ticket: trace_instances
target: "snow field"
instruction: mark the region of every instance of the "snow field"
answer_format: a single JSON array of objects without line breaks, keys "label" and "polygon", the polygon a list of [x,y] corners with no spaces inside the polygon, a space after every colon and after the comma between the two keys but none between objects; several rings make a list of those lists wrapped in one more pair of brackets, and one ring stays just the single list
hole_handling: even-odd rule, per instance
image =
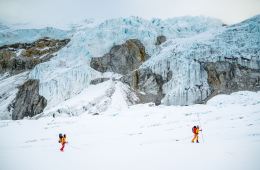
[{"label": "snow field", "polygon": [[[166,170],[179,169],[211,169],[244,170],[246,169],[255,170],[259,169],[260,165],[258,159],[260,152],[260,92],[238,92],[231,95],[220,95],[213,98],[205,105],[177,106],[154,106],[151,104],[143,104],[135,105],[117,112],[106,112],[106,114],[94,116],[86,113],[76,117],[47,117],[36,120],[0,121],[0,133],[1,137],[0,144],[0,168],[9,170],[24,169],[28,170],[39,169],[62,169],[69,170],[74,169],[81,170],[85,169],[98,170],[111,169],[115,170],[123,169],[130,170],[134,169],[141,170],[145,169],[158,170],[162,169]],[[192,126],[197,124],[201,125],[204,142],[203,142],[200,134],[200,144],[192,144],[191,140],[193,136],[191,130]],[[63,153],[59,151],[58,133],[66,133],[68,138],[68,142]]]}]

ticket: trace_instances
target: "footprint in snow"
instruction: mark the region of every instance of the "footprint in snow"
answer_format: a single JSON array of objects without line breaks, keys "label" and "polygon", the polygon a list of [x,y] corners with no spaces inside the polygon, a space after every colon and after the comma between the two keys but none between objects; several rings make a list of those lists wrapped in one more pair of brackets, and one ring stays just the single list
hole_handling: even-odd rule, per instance
[{"label": "footprint in snow", "polygon": [[50,140],[50,138],[42,138],[39,140],[44,141]]},{"label": "footprint in snow", "polygon": [[140,132],[138,133],[133,133],[127,134],[130,136],[140,135],[144,133]]},{"label": "footprint in snow", "polygon": [[28,140],[24,142],[26,143],[30,143],[37,142],[37,140],[35,139],[31,140]]},{"label": "footprint in snow", "polygon": [[8,125],[8,123],[3,122],[5,123],[0,123],[0,128],[7,127]]}]

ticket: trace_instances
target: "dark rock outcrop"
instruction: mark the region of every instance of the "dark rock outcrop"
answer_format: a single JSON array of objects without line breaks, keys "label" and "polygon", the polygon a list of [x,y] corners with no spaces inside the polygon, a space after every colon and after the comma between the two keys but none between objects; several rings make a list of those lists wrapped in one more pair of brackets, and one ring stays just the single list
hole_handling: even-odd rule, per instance
[{"label": "dark rock outcrop", "polygon": [[108,78],[98,78],[91,80],[90,84],[93,85],[95,85],[101,83],[105,81],[108,81],[110,79]]},{"label": "dark rock outcrop", "polygon": [[[161,100],[164,96],[163,91],[163,84],[170,80],[173,72],[169,72],[167,77],[165,81],[162,76],[157,74],[153,73],[150,68],[139,69],[140,65],[150,57],[145,53],[145,48],[142,43],[138,40],[134,39],[129,39],[124,44],[115,46],[111,48],[110,52],[106,54],[102,57],[96,58],[92,58],[90,65],[93,68],[98,71],[103,72],[109,71],[117,73],[124,75],[120,80],[122,82],[128,84],[132,88],[139,98],[141,103],[153,102],[157,105],[161,104]],[[96,84],[108,80],[103,78],[97,78],[99,79],[92,80],[90,84]],[[167,38],[160,37],[157,39],[162,42]]]},{"label": "dark rock outcrop", "polygon": [[46,37],[42,39],[40,39],[32,43],[18,43],[10,45],[5,45],[0,47],[0,74],[7,72],[11,75],[17,74],[33,68],[38,64],[47,61],[54,56],[53,55],[53,54],[62,48],[66,45],[67,45],[70,40],[68,39],[60,40],[50,39]]},{"label": "dark rock outcrop", "polygon": [[166,36],[162,35],[160,35],[159,37],[158,35],[155,45],[160,45],[166,41]]},{"label": "dark rock outcrop", "polygon": [[25,117],[32,117],[42,112],[47,105],[47,101],[43,96],[39,95],[39,81],[37,80],[31,79],[27,81],[23,84],[23,85],[19,87],[19,90],[13,102],[9,107],[9,110],[12,110],[12,119],[15,120],[22,119]]},{"label": "dark rock outcrop", "polygon": [[[157,105],[161,104],[161,100],[164,96],[163,91],[163,85],[172,78],[168,77],[165,81],[162,76],[154,73],[152,71],[149,67],[144,69],[139,69],[132,72],[132,73],[125,76],[120,79],[123,82],[127,84],[133,89],[136,91],[141,103],[153,102]],[[173,73],[169,72],[168,76],[171,76],[172,74]]]},{"label": "dark rock outcrop", "polygon": [[93,58],[91,59],[90,66],[94,69],[103,73],[104,72],[109,72],[107,71],[118,73],[124,75],[128,74],[132,71],[138,69],[141,64],[149,58],[149,55],[145,53],[145,48],[141,42],[139,40],[135,39],[129,39],[131,40],[127,40],[124,44],[118,45],[112,47],[109,53],[105,54],[103,57]]},{"label": "dark rock outcrop", "polygon": [[220,61],[219,62],[211,63],[213,62],[203,63],[203,68],[207,71],[208,77],[208,84],[210,85],[212,93],[211,94],[207,99],[207,100],[214,96],[218,94],[224,93],[225,94],[229,94],[233,92],[245,90],[254,91],[259,91],[260,89],[260,69],[252,69],[239,65],[239,64]]}]

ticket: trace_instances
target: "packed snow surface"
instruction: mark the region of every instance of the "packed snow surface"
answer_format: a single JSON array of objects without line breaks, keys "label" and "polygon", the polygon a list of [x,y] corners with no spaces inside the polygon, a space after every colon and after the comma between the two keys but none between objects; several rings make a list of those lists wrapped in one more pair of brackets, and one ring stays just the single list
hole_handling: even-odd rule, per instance
[{"label": "packed snow surface", "polygon": [[[81,170],[91,169],[92,170],[134,170],[142,170],[146,169],[153,170],[171,170],[175,169],[188,170],[192,169],[207,170],[259,170],[260,166],[259,160],[260,152],[260,92],[239,92],[229,95],[219,95],[210,100],[206,105],[178,106],[155,106],[151,104],[145,104],[135,105],[117,112],[112,111],[101,115],[93,115],[85,113],[75,117],[70,117],[66,114],[57,118],[47,117],[41,118],[37,120],[21,120],[17,121],[5,120],[0,120],[0,169],[17,170],[55,170],[59,169],[68,170],[74,169]],[[190,142],[193,136],[191,129],[193,125],[200,125],[203,131],[200,135],[200,144]],[[58,137],[58,133],[66,133],[68,142],[63,153],[59,149]]]}]

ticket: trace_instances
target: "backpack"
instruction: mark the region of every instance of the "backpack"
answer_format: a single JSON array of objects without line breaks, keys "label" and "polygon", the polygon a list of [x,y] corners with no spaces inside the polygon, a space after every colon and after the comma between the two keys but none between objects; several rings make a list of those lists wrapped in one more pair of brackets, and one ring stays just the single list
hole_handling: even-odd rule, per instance
[{"label": "backpack", "polygon": [[195,133],[196,133],[196,129],[197,129],[195,125],[192,129],[192,132]]},{"label": "backpack", "polygon": [[63,137],[63,136],[60,132],[59,137],[59,143],[61,143],[61,141]]}]

